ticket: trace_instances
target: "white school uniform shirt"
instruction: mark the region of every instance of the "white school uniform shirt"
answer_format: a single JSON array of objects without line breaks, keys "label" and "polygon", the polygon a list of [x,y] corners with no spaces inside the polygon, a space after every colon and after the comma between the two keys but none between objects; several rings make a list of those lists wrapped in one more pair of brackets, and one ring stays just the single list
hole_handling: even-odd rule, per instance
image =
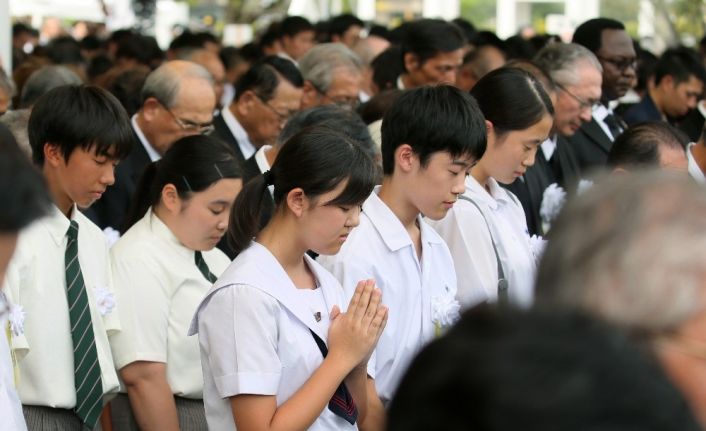
[{"label": "white school uniform shirt", "polygon": [[[182,245],[167,226],[149,209],[143,218],[130,228],[110,250],[117,302],[120,306],[121,332],[110,336],[110,342],[116,367],[120,369],[136,361],[162,362],[166,364],[166,378],[173,394],[186,398],[202,399],[203,381],[198,341],[193,337],[188,337],[187,333],[191,319],[198,305],[212,285],[199,270],[195,263],[195,252]],[[218,277],[231,262],[224,253],[215,248],[201,253],[211,272]]]},{"label": "white school uniform shirt", "polygon": [[512,193],[504,189],[492,178],[488,179],[489,193],[472,175],[466,178],[466,191],[462,194],[476,203],[483,214],[470,202],[460,198],[442,221],[428,221],[447,243],[453,257],[457,273],[458,298],[464,308],[470,307],[486,300],[497,302],[498,268],[488,225],[491,231],[509,288],[508,292],[511,303],[524,307],[530,306],[533,298],[533,288],[536,269],[535,259],[530,246],[530,239],[522,206]]},{"label": "white school uniform shirt", "polygon": [[378,288],[382,290],[382,301],[389,308],[388,321],[376,349],[376,390],[384,403],[390,400],[412,359],[436,334],[433,304],[443,298],[454,300],[456,293],[456,279],[453,262],[447,246],[438,234],[419,217],[418,221],[421,231],[422,257],[420,262],[410,236],[398,218],[378,196],[379,185],[364,203],[359,225],[351,233],[338,254],[331,256],[319,256],[317,260],[341,282],[349,300],[360,280],[374,279]]},{"label": "white school uniform shirt", "polygon": [[[306,302],[283,268],[269,250],[257,242],[253,242],[248,248],[238,255],[209,292],[197,311],[192,323],[190,334],[198,333],[204,378],[204,403],[209,430],[236,430],[229,398],[241,394],[275,395],[278,407],[289,399],[310,377],[323,361],[323,357],[310,331],[316,333],[322,340],[327,341],[328,327],[323,320],[317,323],[311,309],[311,304]],[[327,315],[335,304],[344,309],[343,290],[334,277],[308,256],[303,256],[316,278],[318,289],[322,289],[326,309],[319,312]],[[357,426],[334,414],[326,407],[308,430],[357,430]]]},{"label": "white school uniform shirt", "polygon": [[692,142],[687,145],[686,153],[688,162],[688,170],[689,174],[697,183],[702,184],[706,184],[706,176],[696,161],[692,153],[693,147],[698,144]]},{"label": "white school uniform shirt", "polygon": [[[6,294],[13,303],[22,307],[25,313],[24,332],[18,335],[13,335],[12,346],[18,359],[20,373],[18,391],[23,404],[56,408],[73,409],[76,404],[74,376],[73,344],[71,336],[65,274],[65,254],[70,221],[58,208],[54,207],[52,213],[36,222],[21,232],[15,254],[8,269]],[[73,206],[71,218],[79,225],[78,242],[78,257],[86,288],[101,374],[104,395],[117,392],[119,384],[108,341],[108,335],[120,331],[120,323],[115,305],[106,239],[100,229]]]},{"label": "white school uniform shirt", "polygon": [[[27,429],[22,410],[21,402],[15,388],[14,377],[14,370],[6,330],[9,324],[7,319],[8,315],[3,315],[3,312],[8,310],[9,303],[1,289],[0,292],[0,420],[2,424],[2,429],[9,431],[26,431]],[[0,280],[0,290],[2,287],[2,280]]]}]

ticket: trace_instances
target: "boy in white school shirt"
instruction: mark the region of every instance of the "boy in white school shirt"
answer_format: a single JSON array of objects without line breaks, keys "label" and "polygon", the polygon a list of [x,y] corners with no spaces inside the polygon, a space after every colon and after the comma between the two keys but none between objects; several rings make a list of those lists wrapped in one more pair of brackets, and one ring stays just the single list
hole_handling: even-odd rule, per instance
[{"label": "boy in white school shirt", "polygon": [[114,181],[114,166],[128,153],[133,142],[131,127],[125,111],[115,97],[98,87],[84,86],[61,86],[47,93],[35,104],[29,122],[29,135],[34,160],[45,177],[54,205],[49,215],[21,232],[16,252],[7,274],[7,293],[11,301],[23,309],[25,317],[11,344],[18,361],[19,373],[18,389],[28,429],[78,430],[96,428],[107,394],[117,392],[119,385],[108,341],[108,332],[120,330],[113,297],[106,241],[101,231],[77,209],[91,206]]},{"label": "boy in white school shirt", "polygon": [[337,277],[350,298],[359,279],[374,279],[390,312],[387,326],[377,345],[376,354],[376,388],[381,399],[385,402],[390,400],[409,362],[422,347],[458,316],[458,304],[456,300],[456,277],[452,259],[447,246],[437,233],[422,220],[422,214],[432,219],[442,219],[465,189],[464,180],[470,168],[485,150],[486,134],[483,116],[473,98],[450,85],[416,88],[402,95],[385,115],[382,127],[382,143],[383,181],[363,204],[359,227],[352,232],[337,255],[319,257],[319,262]]},{"label": "boy in white school shirt", "polygon": [[10,317],[16,315],[17,309],[8,301],[3,292],[2,285],[7,267],[15,249],[19,231],[48,212],[50,200],[44,184],[38,172],[33,169],[25,154],[21,152],[9,130],[0,124],[0,200],[4,204],[0,209],[0,418],[3,430],[12,431],[26,431],[26,426],[19,398],[15,388],[15,371],[9,347],[13,329],[18,329]]}]

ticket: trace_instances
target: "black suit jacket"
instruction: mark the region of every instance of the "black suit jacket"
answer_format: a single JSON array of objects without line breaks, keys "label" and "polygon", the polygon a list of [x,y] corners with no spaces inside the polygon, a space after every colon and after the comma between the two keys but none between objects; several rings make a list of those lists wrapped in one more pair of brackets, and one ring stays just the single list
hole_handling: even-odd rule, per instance
[{"label": "black suit jacket", "polygon": [[228,127],[220,112],[213,119],[214,130],[211,135],[220,139],[232,147],[235,153],[237,160],[242,166],[245,161],[245,159],[238,142]]},{"label": "black suit jacket", "polygon": [[84,212],[88,217],[102,229],[110,227],[118,230],[122,230],[136,190],[138,182],[145,168],[151,161],[144,147],[135,133],[134,137],[135,141],[131,153],[119,163],[115,170],[115,183],[107,189],[103,196]]},{"label": "black suit jacket", "polygon": [[593,117],[590,122],[583,124],[581,128],[572,136],[567,138],[572,150],[574,151],[579,168],[584,172],[603,168],[606,164],[608,154],[613,144],[613,140],[605,132]]},{"label": "black suit jacket", "polygon": [[648,93],[640,102],[634,105],[629,109],[627,110],[623,116],[624,121],[631,126],[642,122],[651,121],[663,121],[662,115],[649,95]]}]

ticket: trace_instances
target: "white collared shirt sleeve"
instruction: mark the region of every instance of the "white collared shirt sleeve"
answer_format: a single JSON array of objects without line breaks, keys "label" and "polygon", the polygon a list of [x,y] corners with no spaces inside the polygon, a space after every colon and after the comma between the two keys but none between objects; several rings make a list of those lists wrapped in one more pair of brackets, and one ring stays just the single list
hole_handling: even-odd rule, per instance
[{"label": "white collared shirt sleeve", "polygon": [[278,391],[282,369],[282,365],[278,351],[278,326],[279,306],[278,301],[255,287],[243,285],[234,285],[217,290],[205,301],[198,313],[199,325],[198,331],[203,363],[205,375],[211,374],[220,398],[226,398],[241,394],[276,395]]},{"label": "white collared shirt sleeve", "polygon": [[142,255],[132,258],[113,259],[112,263],[118,302],[120,305],[120,317],[123,324],[123,331],[112,336],[110,340],[116,367],[120,369],[136,361],[167,362],[167,335],[171,296],[168,287],[164,285],[165,279],[156,275],[162,269],[150,259]]}]

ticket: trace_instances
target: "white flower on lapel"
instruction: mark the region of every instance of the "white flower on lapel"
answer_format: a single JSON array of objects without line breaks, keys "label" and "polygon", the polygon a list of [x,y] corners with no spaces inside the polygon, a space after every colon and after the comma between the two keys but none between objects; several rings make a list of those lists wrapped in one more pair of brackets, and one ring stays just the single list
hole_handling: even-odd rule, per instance
[{"label": "white flower on lapel", "polygon": [[580,179],[577,189],[577,194],[580,195],[589,190],[593,185],[593,181],[584,179]]},{"label": "white flower on lapel", "polygon": [[106,237],[106,241],[108,246],[108,248],[110,248],[117,242],[120,237],[120,233],[116,230],[111,227],[106,227],[103,231],[104,236]]},{"label": "white flower on lapel", "polygon": [[10,329],[13,336],[18,337],[24,334],[24,329],[25,313],[22,306],[17,304],[10,304],[9,309],[9,313],[8,318],[10,325]]},{"label": "white flower on lapel", "polygon": [[94,290],[96,301],[97,306],[99,311],[103,316],[109,313],[114,309],[115,305],[114,293],[110,291],[103,287],[95,287]]},{"label": "white flower on lapel", "polygon": [[529,240],[530,250],[534,258],[535,266],[538,266],[545,249],[547,241],[541,236],[536,235],[532,235]]},{"label": "white flower on lapel", "polygon": [[438,331],[442,328],[450,326],[460,318],[459,312],[460,306],[459,302],[451,295],[445,295],[441,296],[432,297],[432,319]]},{"label": "white flower on lapel", "polygon": [[546,225],[545,232],[547,231],[552,222],[558,215],[566,201],[566,193],[564,189],[554,182],[544,191],[540,209],[540,214],[543,224]]}]

